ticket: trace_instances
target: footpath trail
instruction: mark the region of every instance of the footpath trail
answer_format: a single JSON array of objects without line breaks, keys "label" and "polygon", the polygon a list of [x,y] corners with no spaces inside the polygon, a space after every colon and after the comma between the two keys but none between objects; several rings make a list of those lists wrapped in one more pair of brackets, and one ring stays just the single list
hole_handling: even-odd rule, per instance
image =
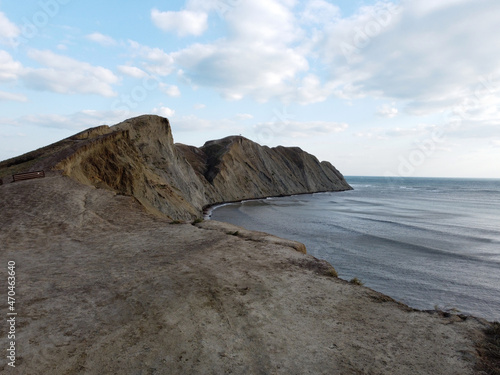
[{"label": "footpath trail", "polygon": [[[481,339],[486,322],[473,318],[447,317],[413,310],[367,288],[350,284],[332,276],[330,265],[300,252],[301,244],[215,222],[176,224],[149,214],[132,198],[82,185],[66,177],[51,174],[47,178],[0,185],[0,261],[5,297],[7,289],[7,261],[16,262],[16,369],[9,369],[5,355],[0,358],[0,372],[23,374],[320,374],[473,374],[477,358],[475,343]],[[6,319],[2,319],[1,331],[7,332]],[[2,311],[8,311],[4,297]]]}]

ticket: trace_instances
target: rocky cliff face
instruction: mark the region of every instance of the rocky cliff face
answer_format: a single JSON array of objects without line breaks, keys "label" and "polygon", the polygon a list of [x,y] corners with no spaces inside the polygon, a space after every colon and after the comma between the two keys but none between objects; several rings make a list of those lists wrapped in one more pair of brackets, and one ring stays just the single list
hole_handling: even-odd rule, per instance
[{"label": "rocky cliff face", "polygon": [[272,148],[261,146],[243,137],[235,136],[208,142],[202,147],[198,148],[182,145],[175,146],[193,167],[204,184],[214,188],[215,195],[210,197],[210,203],[228,201],[233,201],[257,197],[261,197],[285,195],[323,191],[333,191],[351,189],[343,177],[331,164],[326,162],[320,163],[317,158],[297,148],[276,147]]},{"label": "rocky cliff face", "polygon": [[85,184],[110,189],[118,193],[133,196],[150,211],[163,214],[175,219],[190,219],[201,216],[203,207],[217,203],[263,197],[327,191],[337,191],[351,189],[340,173],[328,162],[320,162],[313,156],[297,148],[276,147],[272,148],[261,146],[243,137],[230,137],[208,142],[201,148],[174,143],[169,122],[165,118],[147,115],[131,119],[112,127],[102,126],[87,130],[55,144],[11,160],[0,163],[0,168],[15,170],[55,169]]}]

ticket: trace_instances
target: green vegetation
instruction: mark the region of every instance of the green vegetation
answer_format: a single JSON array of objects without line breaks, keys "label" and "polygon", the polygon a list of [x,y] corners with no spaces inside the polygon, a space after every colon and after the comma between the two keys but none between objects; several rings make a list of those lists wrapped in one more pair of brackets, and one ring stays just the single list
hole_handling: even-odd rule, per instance
[{"label": "green vegetation", "polygon": [[183,224],[183,221],[179,220],[174,220],[169,224]]},{"label": "green vegetation", "polygon": [[349,283],[362,286],[363,285],[365,284],[361,281],[361,280],[356,277],[352,278],[349,282]]},{"label": "green vegetation", "polygon": [[196,224],[203,222],[205,220],[202,218],[196,218],[192,223],[193,225]]}]

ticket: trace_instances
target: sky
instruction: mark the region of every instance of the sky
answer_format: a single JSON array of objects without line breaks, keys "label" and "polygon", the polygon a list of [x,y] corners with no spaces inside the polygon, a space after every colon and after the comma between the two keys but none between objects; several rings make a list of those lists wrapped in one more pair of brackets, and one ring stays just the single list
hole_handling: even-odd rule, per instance
[{"label": "sky", "polygon": [[170,119],[175,142],[201,146],[205,141],[240,134],[263,145],[298,146],[322,160],[329,160],[345,175],[421,177],[469,177],[500,178],[500,0],[403,0],[399,1],[313,0],[209,0],[161,1],[29,0],[18,2],[0,0],[0,161],[60,140],[88,128],[104,124],[112,125],[141,114],[156,114]]}]

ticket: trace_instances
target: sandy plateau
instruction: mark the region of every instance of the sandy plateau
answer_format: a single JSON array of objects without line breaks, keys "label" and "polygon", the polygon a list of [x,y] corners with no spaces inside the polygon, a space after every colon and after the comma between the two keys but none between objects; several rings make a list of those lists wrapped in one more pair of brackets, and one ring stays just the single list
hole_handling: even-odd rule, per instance
[{"label": "sandy plateau", "polygon": [[331,266],[304,253],[304,245],[213,221],[177,224],[149,213],[133,198],[85,185],[56,173],[50,173],[46,178],[0,185],[1,257],[2,269],[11,260],[16,261],[17,293],[17,360],[15,369],[9,368],[5,356],[0,357],[0,369],[6,373],[29,374],[426,374],[473,374],[478,360],[476,346],[482,339],[487,322],[471,317],[465,318],[415,311],[365,287],[350,284],[332,276]]}]

